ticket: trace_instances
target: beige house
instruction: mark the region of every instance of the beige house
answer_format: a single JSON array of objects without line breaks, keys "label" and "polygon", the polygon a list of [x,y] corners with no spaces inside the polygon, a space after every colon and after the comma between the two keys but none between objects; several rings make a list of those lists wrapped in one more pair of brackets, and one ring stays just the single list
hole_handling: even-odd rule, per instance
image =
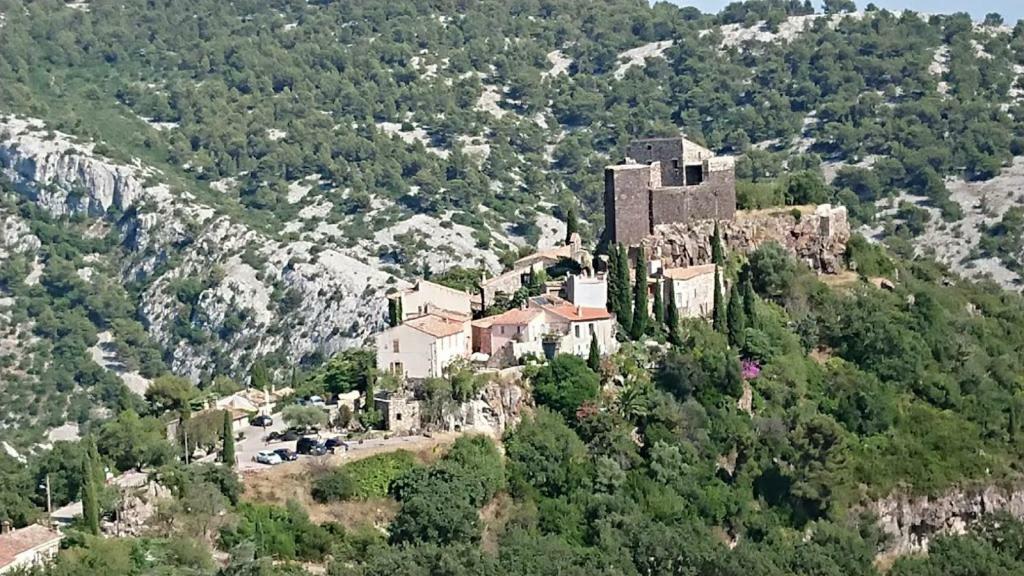
[{"label": "beige house", "polygon": [[663,270],[665,297],[674,299],[681,318],[708,318],[713,313],[715,264],[708,264],[682,268],[671,268]]},{"label": "beige house", "polygon": [[420,280],[415,287],[389,295],[388,298],[398,302],[401,306],[403,322],[436,311],[440,311],[470,316],[471,312],[471,294],[424,280]]},{"label": "beige house", "polygon": [[437,311],[410,319],[377,335],[376,344],[378,369],[411,379],[441,377],[446,367],[456,359],[469,357],[472,352],[472,341],[469,315],[460,315]]},{"label": "beige house", "polygon": [[10,528],[10,524],[4,523],[0,531],[0,574],[6,574],[44,564],[54,558],[58,553],[62,536],[60,532],[37,524],[14,530]]}]

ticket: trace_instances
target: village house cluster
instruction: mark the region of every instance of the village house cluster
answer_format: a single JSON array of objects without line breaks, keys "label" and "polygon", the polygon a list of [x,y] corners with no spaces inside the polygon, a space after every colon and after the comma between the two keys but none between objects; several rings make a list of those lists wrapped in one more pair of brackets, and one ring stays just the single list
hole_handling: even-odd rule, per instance
[{"label": "village house cluster", "polygon": [[[492,278],[481,278],[479,293],[472,294],[421,279],[413,288],[390,294],[390,309],[398,313],[392,320],[393,326],[376,336],[378,369],[411,380],[441,377],[451,363],[462,359],[480,367],[501,368],[521,363],[527,357],[548,358],[561,353],[587,357],[593,341],[602,355],[617,351],[616,317],[607,310],[608,285],[601,260],[595,262],[575,232],[564,245],[519,258],[509,271]],[[734,167],[731,158],[714,156],[710,151],[681,137],[633,141],[630,145],[625,163],[605,168],[606,241],[634,247],[651,233],[655,224],[733,218],[736,211]],[[660,290],[665,302],[673,299],[682,317],[709,317],[714,299],[714,264],[664,269],[657,254],[648,262],[651,294]],[[483,315],[500,297],[515,294],[542,271],[553,272],[560,267],[582,271],[565,274],[551,273],[550,277],[565,279],[546,282],[540,293],[499,314]]]}]

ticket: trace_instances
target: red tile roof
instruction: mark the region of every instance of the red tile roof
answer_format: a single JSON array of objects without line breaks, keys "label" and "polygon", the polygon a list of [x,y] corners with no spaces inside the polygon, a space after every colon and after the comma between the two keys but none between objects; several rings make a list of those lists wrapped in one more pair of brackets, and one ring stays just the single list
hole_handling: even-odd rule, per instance
[{"label": "red tile roof", "polygon": [[561,304],[552,306],[545,306],[544,309],[556,315],[573,322],[582,321],[592,321],[610,319],[612,315],[604,308],[575,306],[571,304]]},{"label": "red tile roof", "polygon": [[527,324],[543,312],[537,308],[532,307],[528,308],[515,308],[500,314],[480,319],[473,323],[474,326],[486,328],[495,325],[520,325]]},{"label": "red tile roof", "polygon": [[18,555],[56,540],[60,540],[61,535],[57,532],[41,525],[34,524],[24,528],[18,529],[5,534],[0,534],[0,568],[6,567],[16,560]]}]

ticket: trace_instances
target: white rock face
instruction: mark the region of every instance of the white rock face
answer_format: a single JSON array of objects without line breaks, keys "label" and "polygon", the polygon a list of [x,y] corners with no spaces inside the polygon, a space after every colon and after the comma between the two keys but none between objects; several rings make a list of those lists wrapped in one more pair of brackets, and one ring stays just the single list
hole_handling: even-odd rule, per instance
[{"label": "white rock face", "polygon": [[[94,154],[91,146],[77,144],[67,135],[54,132],[51,139],[41,122],[0,117],[0,169],[14,182],[19,192],[56,216],[77,214],[120,219],[115,223],[123,238],[123,277],[146,282],[140,303],[144,323],[156,342],[173,349],[172,370],[195,379],[213,371],[244,370],[255,357],[277,352],[294,362],[313,352],[328,354],[359,343],[385,323],[385,291],[390,287],[402,288],[407,284],[336,249],[306,242],[285,243],[223,215],[184,192],[173,192],[163,184],[146,185],[147,180],[160,181],[160,173],[143,167],[119,164]],[[39,247],[24,225],[1,213],[0,255],[15,246],[25,250]],[[183,281],[195,279],[203,288],[186,319],[177,317],[189,309],[178,301],[177,288]],[[183,323],[197,338],[188,339],[176,335]],[[246,251],[257,254],[258,263],[241,257]]]},{"label": "white rock face", "polygon": [[618,58],[621,63],[614,72],[614,78],[619,79],[625,76],[626,72],[631,68],[635,66],[644,66],[647,58],[664,58],[664,52],[674,44],[674,40],[666,40],[664,41],[654,42],[639,46],[625,51],[619,54]]},{"label": "white rock face", "polygon": [[936,497],[913,497],[897,494],[871,504],[868,509],[876,515],[878,526],[890,538],[887,550],[881,555],[890,557],[927,552],[931,540],[940,535],[962,535],[969,527],[986,515],[998,512],[1005,512],[1018,519],[1024,518],[1024,489],[1007,489],[990,486],[985,488],[966,490],[957,489]]}]

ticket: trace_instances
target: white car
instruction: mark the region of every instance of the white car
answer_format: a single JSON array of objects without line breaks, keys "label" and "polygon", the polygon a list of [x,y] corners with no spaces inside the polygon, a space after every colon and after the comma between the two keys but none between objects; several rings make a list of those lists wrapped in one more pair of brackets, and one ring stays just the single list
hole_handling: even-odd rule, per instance
[{"label": "white car", "polygon": [[258,452],[254,459],[258,463],[269,465],[275,465],[283,463],[281,457],[273,451],[267,450]]}]

